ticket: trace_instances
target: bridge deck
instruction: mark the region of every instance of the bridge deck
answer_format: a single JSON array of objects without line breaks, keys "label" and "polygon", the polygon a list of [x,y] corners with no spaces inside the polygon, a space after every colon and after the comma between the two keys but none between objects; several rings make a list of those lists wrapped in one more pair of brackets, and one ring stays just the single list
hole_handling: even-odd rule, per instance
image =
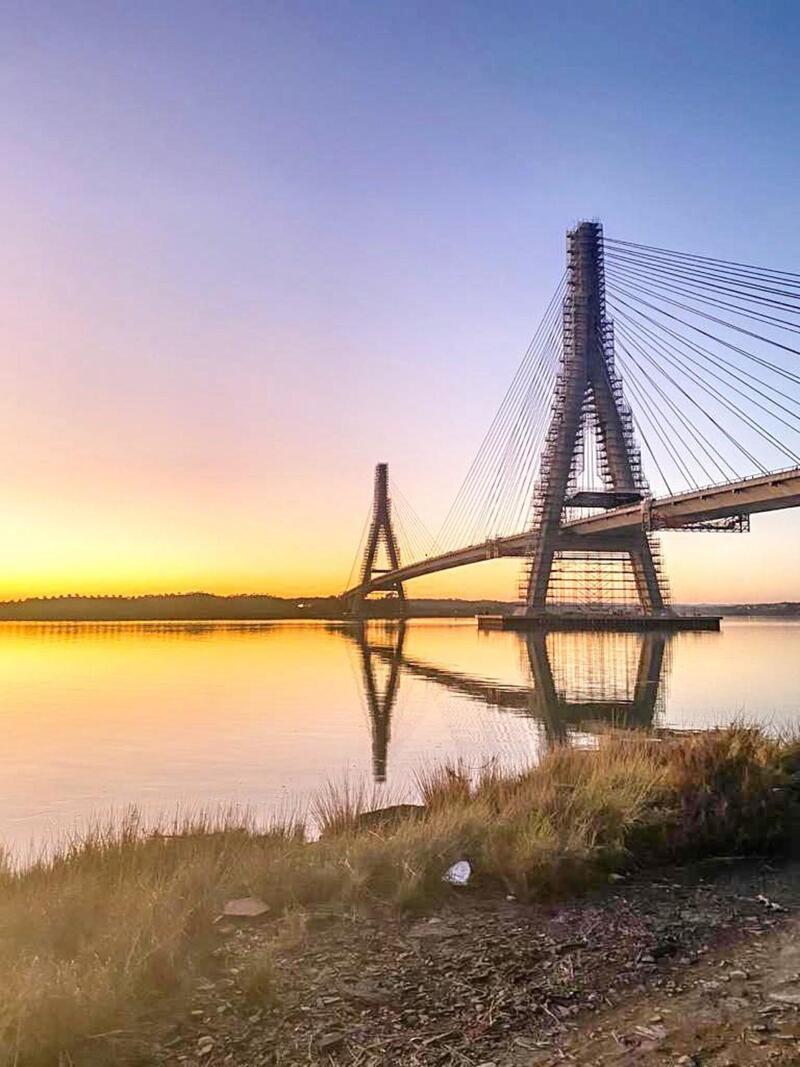
[{"label": "bridge deck", "polygon": [[[617,536],[643,526],[655,529],[676,529],[699,522],[741,514],[751,514],[800,506],[800,467],[774,473],[618,508],[565,523],[562,530],[575,535],[577,541],[587,534]],[[342,594],[343,598],[358,597],[390,588],[396,583],[496,558],[526,556],[530,549],[531,534],[526,531],[427,558],[377,576],[367,583],[350,588]]]}]

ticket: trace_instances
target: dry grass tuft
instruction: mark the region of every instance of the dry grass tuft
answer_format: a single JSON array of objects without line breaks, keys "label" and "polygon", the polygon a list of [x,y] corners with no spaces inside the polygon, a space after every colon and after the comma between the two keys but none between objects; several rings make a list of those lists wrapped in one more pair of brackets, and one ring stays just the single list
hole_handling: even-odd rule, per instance
[{"label": "dry grass tuft", "polygon": [[462,760],[454,764],[428,765],[423,767],[415,773],[414,780],[423,803],[431,811],[441,810],[456,805],[468,803],[471,798],[471,773],[469,768]]}]

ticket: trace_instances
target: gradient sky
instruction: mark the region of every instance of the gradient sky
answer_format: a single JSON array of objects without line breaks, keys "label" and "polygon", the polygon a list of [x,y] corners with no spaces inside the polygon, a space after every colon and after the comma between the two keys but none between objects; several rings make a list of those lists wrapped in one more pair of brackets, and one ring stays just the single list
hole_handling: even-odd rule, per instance
[{"label": "gradient sky", "polygon": [[[345,582],[370,498],[373,463],[381,459],[430,527],[438,526],[563,269],[564,231],[580,217],[600,217],[613,236],[797,270],[800,7],[793,3],[683,2],[341,2],[85,2],[0,2],[0,276],[2,497],[0,597],[63,592],[220,591],[337,592]],[[750,537],[670,535],[665,553],[676,599],[800,599],[800,514],[755,517]],[[510,595],[517,567],[500,563],[417,583],[415,592]]]}]

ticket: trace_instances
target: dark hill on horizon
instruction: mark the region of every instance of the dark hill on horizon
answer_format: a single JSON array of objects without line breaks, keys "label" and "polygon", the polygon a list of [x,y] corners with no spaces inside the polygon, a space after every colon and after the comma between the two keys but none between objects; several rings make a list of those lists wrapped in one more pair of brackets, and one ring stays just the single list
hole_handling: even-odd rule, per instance
[{"label": "dark hill on horizon", "polygon": [[[225,596],[201,592],[128,596],[99,596],[72,595],[28,598],[0,603],[0,621],[177,621],[222,620],[241,621],[307,619],[341,619],[343,614],[341,601],[336,597],[303,597],[285,598],[261,594],[242,594]],[[515,606],[508,601],[451,599],[420,599],[407,601],[407,614],[416,617],[464,617],[508,611]],[[800,617],[800,602],[785,602],[774,603],[675,605],[676,609],[733,616]],[[380,610],[380,602],[373,602],[376,615]]]},{"label": "dark hill on horizon", "polygon": [[[0,602],[0,621],[160,621],[301,619],[340,619],[343,613],[341,601],[336,597],[307,597],[285,598],[259,594],[245,594],[225,596],[201,592],[131,596],[94,596],[74,595],[28,598],[19,600]],[[508,610],[512,605],[498,601],[438,600],[407,601],[410,615],[438,617],[466,616]]]}]

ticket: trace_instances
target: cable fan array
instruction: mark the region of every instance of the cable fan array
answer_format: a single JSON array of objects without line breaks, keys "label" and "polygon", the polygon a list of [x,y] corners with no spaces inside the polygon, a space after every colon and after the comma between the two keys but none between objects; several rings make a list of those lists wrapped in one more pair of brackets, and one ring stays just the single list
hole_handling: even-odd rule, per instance
[{"label": "cable fan array", "polygon": [[491,425],[445,518],[436,540],[441,552],[518,532],[525,527],[531,509],[531,490],[537,476],[545,437],[549,426],[552,400],[562,349],[563,303],[567,280],[563,277],[553,296]]},{"label": "cable fan array", "polygon": [[606,307],[614,322],[616,361],[624,380],[655,495],[669,494],[727,482],[800,464],[800,378],[796,363],[800,350],[795,336],[800,332],[800,275],[605,238]]}]

